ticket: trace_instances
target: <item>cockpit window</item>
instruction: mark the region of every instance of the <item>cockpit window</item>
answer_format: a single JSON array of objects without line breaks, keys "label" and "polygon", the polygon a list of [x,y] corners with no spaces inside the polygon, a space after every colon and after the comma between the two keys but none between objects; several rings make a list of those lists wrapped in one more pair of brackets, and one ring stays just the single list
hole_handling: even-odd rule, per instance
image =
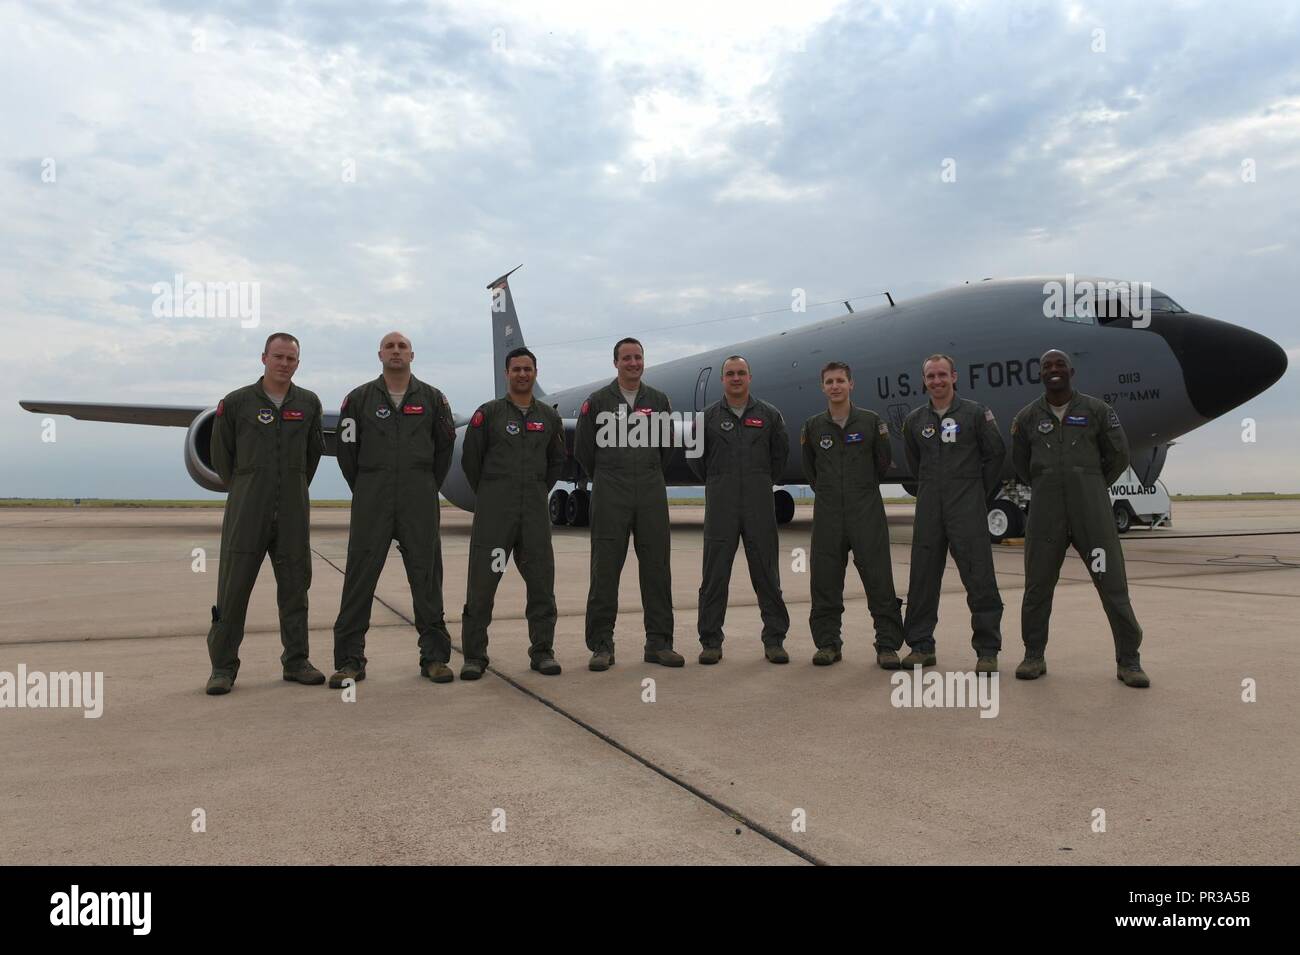
[{"label": "cockpit window", "polygon": [[1126,283],[1118,288],[1100,288],[1095,295],[1095,312],[1101,324],[1107,325],[1122,321],[1129,321],[1135,312],[1158,313],[1187,313],[1168,295],[1135,282],[1128,287]]},{"label": "cockpit window", "polygon": [[1188,311],[1172,300],[1169,296],[1159,292],[1153,291],[1151,297],[1151,303],[1150,307],[1153,312],[1185,313]]}]

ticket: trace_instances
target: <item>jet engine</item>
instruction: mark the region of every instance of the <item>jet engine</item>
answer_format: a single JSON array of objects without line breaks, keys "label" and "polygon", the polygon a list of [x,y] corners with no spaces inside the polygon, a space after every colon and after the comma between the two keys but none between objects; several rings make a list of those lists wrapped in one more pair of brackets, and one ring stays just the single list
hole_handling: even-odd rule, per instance
[{"label": "jet engine", "polygon": [[225,492],[227,488],[219,475],[213,467],[211,459],[211,437],[216,415],[216,407],[204,411],[194,418],[187,431],[184,441],[184,462],[189,475],[195,483],[207,490],[215,492]]}]

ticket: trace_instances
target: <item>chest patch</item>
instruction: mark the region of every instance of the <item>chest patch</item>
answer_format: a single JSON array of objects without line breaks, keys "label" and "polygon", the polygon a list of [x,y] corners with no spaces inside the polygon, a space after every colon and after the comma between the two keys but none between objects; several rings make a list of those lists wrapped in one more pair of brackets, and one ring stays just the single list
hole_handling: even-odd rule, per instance
[{"label": "chest patch", "polygon": [[299,421],[304,419],[304,412],[300,410],[285,410],[282,414],[282,419],[286,421]]},{"label": "chest patch", "polygon": [[526,421],[526,429],[530,432],[543,432],[545,428],[544,422],[536,421]]},{"label": "chest patch", "polygon": [[390,407],[386,404],[381,404],[376,411],[376,416],[380,419],[385,419],[389,417],[391,413]]},{"label": "chest patch", "polygon": [[263,424],[269,424],[273,422],[275,417],[273,409],[259,409],[257,417],[258,421]]},{"label": "chest patch", "polygon": [[1038,428],[1039,432],[1044,434],[1051,433],[1054,429],[1054,422],[1047,420],[1039,421]]},{"label": "chest patch", "polygon": [[402,410],[404,415],[422,415],[424,412],[424,407],[421,405],[405,404]]},{"label": "chest patch", "polygon": [[649,407],[643,407],[639,408],[636,408],[634,412],[636,414],[648,415],[652,414],[654,409]]},{"label": "chest patch", "polygon": [[514,421],[510,421],[506,423],[505,430],[508,435],[516,435],[520,433],[520,428],[518,422]]},{"label": "chest patch", "polygon": [[735,421],[729,418],[725,418],[720,422],[719,427],[724,431],[731,431],[735,426]]},{"label": "chest patch", "polygon": [[854,443],[862,443],[864,440],[864,433],[860,432],[845,434],[845,444]]},{"label": "chest patch", "polygon": [[764,424],[763,419],[757,418],[744,418],[744,425],[747,427],[762,428]]},{"label": "chest patch", "polygon": [[945,418],[941,423],[942,429],[945,435],[955,435],[961,432],[960,426],[953,418]]},{"label": "chest patch", "polygon": [[922,429],[921,434],[923,438],[931,438],[935,435],[936,431],[935,427],[932,425],[927,425]]},{"label": "chest patch", "polygon": [[825,450],[829,449],[833,446],[834,442],[833,438],[828,435],[821,437],[819,444],[820,447]]},{"label": "chest patch", "polygon": [[1066,415],[1064,418],[1064,424],[1070,426],[1087,426],[1090,418],[1086,415]]}]

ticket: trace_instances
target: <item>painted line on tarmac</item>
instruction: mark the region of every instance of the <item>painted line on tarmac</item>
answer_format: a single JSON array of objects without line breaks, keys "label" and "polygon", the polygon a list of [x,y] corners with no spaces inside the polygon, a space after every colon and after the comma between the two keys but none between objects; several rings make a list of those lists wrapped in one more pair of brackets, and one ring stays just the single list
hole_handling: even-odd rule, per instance
[{"label": "painted line on tarmac", "polygon": [[[538,702],[657,774],[705,802],[755,833],[813,865],[827,865],[828,863],[741,812],[662,767],[550,700],[489,665],[487,670],[520,692]],[[373,599],[413,627],[415,622],[376,594]],[[313,549],[313,553],[342,575],[344,570],[328,558]],[[463,650],[453,642],[451,647],[463,656]]]}]

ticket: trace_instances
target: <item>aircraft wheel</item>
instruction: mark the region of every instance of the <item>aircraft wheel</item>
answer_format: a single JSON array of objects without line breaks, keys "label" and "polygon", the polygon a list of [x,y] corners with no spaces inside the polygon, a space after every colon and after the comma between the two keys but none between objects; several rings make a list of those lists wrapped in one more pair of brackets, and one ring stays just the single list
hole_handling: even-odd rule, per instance
[{"label": "aircraft wheel", "polygon": [[589,525],[589,492],[576,488],[568,497],[566,509],[567,522],[570,526],[583,527]]},{"label": "aircraft wheel", "polygon": [[569,499],[569,493],[562,489],[557,489],[549,496],[549,513],[551,521],[554,526],[563,526],[568,522],[567,513],[567,506]]},{"label": "aircraft wheel", "polygon": [[988,528],[991,540],[995,543],[1011,538],[1023,536],[1025,525],[1025,516],[1015,504],[1006,500],[996,500],[990,506],[988,512]]},{"label": "aircraft wheel", "polygon": [[795,514],[795,503],[791,494],[783,489],[777,489],[774,493],[774,506],[777,523],[782,525],[790,522]]}]

